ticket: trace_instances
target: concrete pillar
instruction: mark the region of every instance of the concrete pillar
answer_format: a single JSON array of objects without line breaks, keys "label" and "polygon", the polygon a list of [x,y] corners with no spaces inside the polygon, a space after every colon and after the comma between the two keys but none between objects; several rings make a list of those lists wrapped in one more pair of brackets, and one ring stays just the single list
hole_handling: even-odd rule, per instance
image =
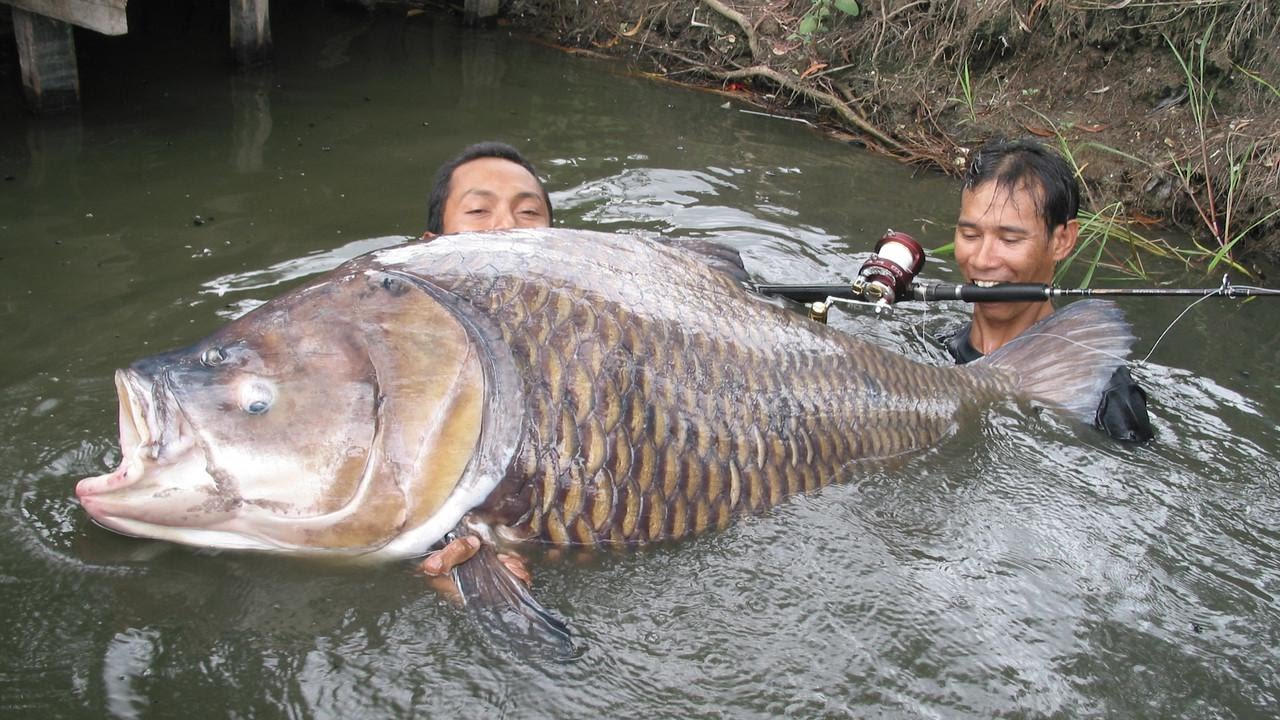
[{"label": "concrete pillar", "polygon": [[73,32],[69,24],[17,8],[12,9],[14,30],[24,90],[29,107],[38,114],[77,108],[79,104],[79,83]]},{"label": "concrete pillar", "polygon": [[271,37],[268,8],[269,0],[230,0],[230,39],[233,56],[237,65],[241,67],[249,67],[262,64],[268,61],[271,53]]}]

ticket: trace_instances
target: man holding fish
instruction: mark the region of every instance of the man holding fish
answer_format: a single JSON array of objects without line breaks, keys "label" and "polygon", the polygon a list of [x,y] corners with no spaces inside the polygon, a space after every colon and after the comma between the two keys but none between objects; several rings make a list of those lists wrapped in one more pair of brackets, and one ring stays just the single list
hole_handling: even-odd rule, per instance
[{"label": "man holding fish", "polygon": [[[965,177],[955,235],[956,260],[967,281],[986,287],[1002,283],[1050,283],[1057,263],[1069,255],[1077,242],[1079,189],[1068,163],[1041,144],[1029,141],[992,141],[975,152]],[[551,202],[532,165],[511,146],[499,143],[480,143],[470,146],[438,171],[429,202],[429,228],[424,237],[468,231],[551,226]],[[968,363],[992,353],[1055,311],[1050,301],[1018,303],[977,303],[970,323],[941,339],[958,364]],[[1123,365],[1114,372],[1094,418],[1096,425],[1118,440],[1134,442],[1151,439],[1152,431],[1146,408],[1146,396]],[[442,576],[473,556],[482,545],[475,535],[456,539],[426,558],[420,566],[427,575]],[[504,565],[528,584],[530,575],[517,556],[503,555]]]},{"label": "man holding fish", "polygon": [[471,231],[484,231],[526,227],[549,227],[552,222],[552,209],[549,197],[531,164],[513,146],[496,142],[481,142],[469,146],[437,171],[428,202],[428,229],[422,238],[427,239],[440,235]]},{"label": "man holding fish", "polygon": [[[551,208],[534,174],[518,161],[474,158],[444,173],[439,230],[447,232],[469,216],[503,232],[463,232],[368,253],[275,298],[185,348],[137,360],[117,373],[121,460],[116,470],[80,481],[75,490],[83,508],[101,526],[121,533],[203,547],[370,560],[420,557],[439,545],[445,549],[422,562],[427,573],[448,573],[468,608],[515,632],[565,639],[566,626],[532,599],[519,560],[499,554],[520,546],[633,546],[694,536],[774,506],[791,496],[856,477],[861,463],[888,462],[939,444],[993,403],[1013,396],[1092,421],[1103,390],[1135,339],[1114,303],[1087,299],[1052,313],[983,358],[958,368],[922,363],[812,321],[746,290],[742,260],[722,247],[618,234],[548,228]],[[468,176],[467,169],[498,172],[485,183]],[[491,202],[473,216],[463,197]],[[1013,277],[974,276],[995,283]]]},{"label": "man holding fish", "polygon": [[[1062,157],[1035,141],[991,141],[975,152],[966,172],[954,242],[956,262],[967,281],[986,288],[1005,283],[1052,283],[1056,264],[1068,256],[1075,247],[1079,231],[1078,212],[1079,190],[1073,171]],[[1047,301],[975,303],[971,322],[940,339],[957,363],[969,363],[996,350],[1054,312],[1052,304]],[[1150,440],[1153,434],[1147,411],[1145,393],[1134,381],[1125,365],[1119,366],[1103,395],[1093,423],[1118,441],[1135,442]]]},{"label": "man holding fish", "polygon": [[[551,227],[552,209],[549,197],[533,166],[513,146],[498,142],[481,142],[469,146],[437,170],[428,202],[428,228],[421,238],[427,241],[437,236],[461,232],[499,230],[521,227]],[[481,546],[479,538],[469,535],[451,541],[443,548],[427,556],[420,566],[424,573],[433,577],[446,576],[453,568],[474,556]],[[509,570],[526,584],[531,582],[531,575],[519,557],[505,552],[498,557]]]}]

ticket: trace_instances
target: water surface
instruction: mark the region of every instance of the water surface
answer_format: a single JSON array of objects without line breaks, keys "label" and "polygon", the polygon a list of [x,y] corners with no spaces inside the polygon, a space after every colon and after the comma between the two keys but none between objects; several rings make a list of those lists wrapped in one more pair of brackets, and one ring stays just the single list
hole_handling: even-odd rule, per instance
[{"label": "water surface", "polygon": [[[937,246],[948,243],[958,187],[828,139],[798,123],[745,113],[737,101],[627,76],[621,67],[570,56],[496,32],[466,32],[445,18],[349,14],[279,3],[274,66],[249,75],[226,72],[218,16],[196,8],[171,35],[159,31],[177,19],[151,9],[151,30],[123,39],[81,39],[84,109],[74,121],[37,121],[22,114],[13,91],[0,104],[0,400],[0,604],[0,714],[48,717],[490,717],[1271,717],[1280,691],[1280,495],[1275,362],[1280,322],[1271,304],[1209,301],[1192,308],[1136,373],[1149,391],[1158,441],[1127,448],[1054,415],[1003,404],[937,448],[892,467],[855,467],[848,482],[694,541],[570,561],[533,555],[537,596],[571,621],[582,651],[572,662],[523,657],[486,638],[403,562],[361,569],[256,555],[206,552],[116,536],[91,524],[74,500],[73,483],[119,462],[112,371],[138,357],[192,342],[241,312],[354,255],[421,233],[432,171],[467,142],[501,138],[523,149],[547,178],[559,225],[717,238],[738,248],[755,276],[773,283],[845,279],[888,226]],[[882,320],[836,313],[832,323],[930,362],[947,362],[929,337],[964,317],[964,307],[929,305]],[[1144,356],[1186,302],[1124,300]],[[928,274],[955,280],[947,262],[933,262]]]}]

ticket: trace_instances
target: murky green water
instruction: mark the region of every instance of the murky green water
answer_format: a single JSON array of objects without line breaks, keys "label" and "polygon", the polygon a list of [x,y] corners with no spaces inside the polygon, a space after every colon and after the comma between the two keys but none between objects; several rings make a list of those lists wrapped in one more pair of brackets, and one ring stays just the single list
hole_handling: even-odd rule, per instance
[{"label": "murky green water", "polygon": [[[494,137],[518,144],[544,172],[562,225],[717,237],[740,249],[753,273],[771,282],[831,281],[850,273],[886,226],[911,232],[932,247],[948,242],[957,187],[827,140],[796,123],[748,114],[723,98],[626,77],[607,66],[491,33],[464,32],[448,22],[282,7],[276,11],[277,64],[263,73],[228,77],[213,9],[147,19],[186,22],[185,34],[80,43],[85,108],[77,122],[34,122],[21,113],[13,80],[0,108],[0,479],[0,715],[19,717],[494,717],[1271,717],[1280,688],[1280,497],[1276,306],[1212,301],[1190,311],[1137,373],[1150,391],[1158,442],[1131,450],[1053,416],[1006,407],[902,467],[858,469],[851,482],[694,541],[568,563],[534,556],[537,596],[569,619],[585,650],[570,663],[523,658],[491,642],[427,589],[408,563],[349,569],[281,558],[205,552],[119,537],[91,525],[73,498],[75,480],[113,468],[119,458],[112,370],[140,356],[188,343],[301,278],[423,227],[425,195],[433,168],[467,142]],[[946,361],[925,338],[963,315],[963,308],[933,306],[884,321],[837,316],[836,325],[899,345],[912,357]],[[1186,303],[1126,300],[1143,355]],[[951,279],[950,267],[937,262],[928,273]]]}]

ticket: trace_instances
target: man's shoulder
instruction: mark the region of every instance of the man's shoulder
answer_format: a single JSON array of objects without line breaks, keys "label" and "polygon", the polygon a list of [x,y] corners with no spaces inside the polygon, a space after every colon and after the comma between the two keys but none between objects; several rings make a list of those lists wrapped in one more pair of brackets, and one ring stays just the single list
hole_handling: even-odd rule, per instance
[{"label": "man's shoulder", "polygon": [[972,321],[949,326],[935,336],[935,340],[949,353],[957,364],[965,364],[983,357],[983,354],[973,347],[970,341],[970,335],[972,327]]}]

